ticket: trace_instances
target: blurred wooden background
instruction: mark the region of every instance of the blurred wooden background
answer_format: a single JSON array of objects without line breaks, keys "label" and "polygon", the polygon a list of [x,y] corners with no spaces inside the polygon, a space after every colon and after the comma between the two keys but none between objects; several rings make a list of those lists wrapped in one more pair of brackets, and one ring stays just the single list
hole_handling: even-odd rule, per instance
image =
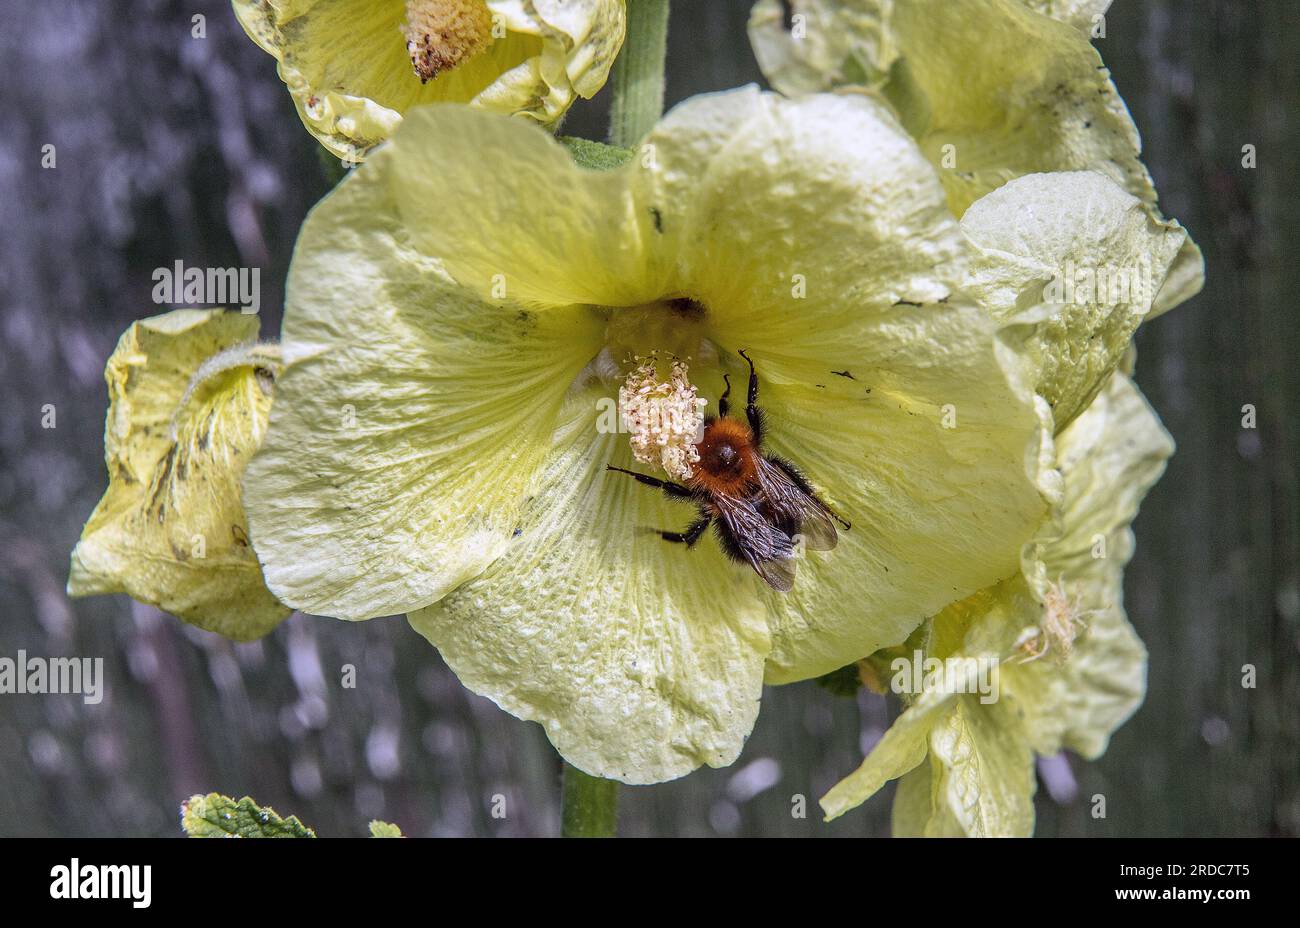
[{"label": "blurred wooden background", "polygon": [[[408,834],[534,835],[558,830],[557,761],[537,726],[516,721],[460,687],[433,650],[398,618],[351,625],[297,615],[265,641],[237,647],[118,597],[69,602],[63,594],[69,551],[102,489],[103,362],[129,322],[158,311],[150,300],[151,270],[182,258],[188,265],[262,267],[264,332],[278,328],[281,286],[298,223],[328,186],[316,144],[302,129],[267,57],[245,39],[221,0],[49,0],[0,7],[0,41],[6,73],[0,140],[0,390],[0,654],[104,656],[109,694],[98,707],[76,697],[0,696],[0,835],[176,835],[179,801],[201,790],[253,795],[331,835],[361,835],[370,816],[399,822]],[[1138,379],[1180,446],[1137,521],[1139,547],[1127,583],[1130,616],[1151,651],[1150,697],[1097,765],[1070,760],[1078,796],[1055,801],[1039,790],[1039,835],[1295,835],[1300,832],[1300,612],[1296,416],[1300,414],[1300,340],[1297,336],[1300,145],[1300,7],[1289,0],[1117,0],[1098,44],[1141,130],[1165,210],[1189,227],[1206,252],[1210,281],[1201,297],[1140,331]],[[626,835],[887,835],[888,794],[828,827],[819,821],[814,802],[881,733],[892,712],[879,698],[841,699],[807,683],[766,692],[759,724],[738,764],[656,787],[624,790],[621,828]],[[760,79],[743,32],[749,1],[677,2],[670,39],[669,101]],[[573,112],[565,132],[601,138],[607,93]],[[1083,797],[1105,793],[1109,817],[1093,821]],[[337,687],[342,664],[358,667],[357,689]],[[43,144],[57,145],[57,169],[39,168]],[[207,39],[190,38],[192,14],[207,16]],[[1257,407],[1258,429],[1241,428],[1243,405]],[[43,405],[55,404],[57,428],[41,429]],[[1243,664],[1257,667],[1257,688],[1241,687]],[[793,795],[807,796],[808,818],[791,815]],[[506,819],[489,816],[495,794],[506,796]],[[1244,144],[1256,146],[1258,167],[1241,167]]]}]

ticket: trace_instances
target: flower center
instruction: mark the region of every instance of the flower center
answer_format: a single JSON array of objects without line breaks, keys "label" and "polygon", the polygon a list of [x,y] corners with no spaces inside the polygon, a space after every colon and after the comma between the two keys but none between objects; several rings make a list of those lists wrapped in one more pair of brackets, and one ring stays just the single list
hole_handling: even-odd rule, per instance
[{"label": "flower center", "polygon": [[480,54],[493,43],[493,17],[483,0],[406,0],[406,20],[402,28],[415,72],[424,83]]},{"label": "flower center", "polygon": [[670,360],[666,378],[661,377],[661,363],[657,357],[635,359],[637,364],[619,390],[619,408],[623,427],[629,434],[634,458],[643,464],[661,468],[676,480],[689,480],[699,459],[696,448],[703,431],[703,408],[708,401],[698,397],[696,387],[689,382],[687,363],[677,357]]},{"label": "flower center", "polygon": [[688,481],[700,459],[695,447],[703,437],[703,410],[708,401],[699,397],[696,386],[689,380],[689,365],[698,361],[707,364],[717,359],[717,349],[707,337],[705,308],[689,298],[667,298],[643,305],[608,309],[604,347],[583,376],[595,376],[606,382],[621,382],[618,401],[620,431],[628,433],[636,461],[667,472],[674,480]]},{"label": "flower center", "polygon": [[706,341],[703,321],[706,314],[704,308],[694,301],[684,298],[676,298],[634,307],[612,309],[606,327],[606,347],[613,361],[625,372],[640,363],[641,359],[656,354],[690,360],[698,359],[712,349]]}]

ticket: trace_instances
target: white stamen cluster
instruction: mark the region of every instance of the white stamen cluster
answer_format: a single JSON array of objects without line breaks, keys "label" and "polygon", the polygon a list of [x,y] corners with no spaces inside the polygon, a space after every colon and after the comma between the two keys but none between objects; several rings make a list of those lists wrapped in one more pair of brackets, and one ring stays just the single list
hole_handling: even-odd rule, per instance
[{"label": "white stamen cluster", "polygon": [[1101,610],[1082,610],[1079,596],[1072,598],[1067,593],[1063,579],[1048,586],[1043,602],[1043,616],[1038,628],[1024,638],[1019,646],[1029,660],[1035,660],[1053,650],[1059,662],[1066,662],[1072,653],[1073,645],[1079,634],[1087,628],[1087,617],[1097,614]]},{"label": "white stamen cluster", "polygon": [[689,480],[700,457],[695,448],[703,429],[703,408],[708,401],[698,397],[696,388],[689,382],[687,363],[675,358],[671,361],[671,372],[667,381],[660,381],[656,358],[637,358],[635,367],[619,390],[619,408],[623,427],[629,434],[635,460],[652,467],[660,467],[676,480]]}]

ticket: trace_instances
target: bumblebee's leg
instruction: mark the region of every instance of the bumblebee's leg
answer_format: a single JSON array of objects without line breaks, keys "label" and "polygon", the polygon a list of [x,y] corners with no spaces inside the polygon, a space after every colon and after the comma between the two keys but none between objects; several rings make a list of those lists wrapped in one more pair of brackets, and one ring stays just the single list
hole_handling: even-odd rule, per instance
[{"label": "bumblebee's leg", "polygon": [[680,484],[659,479],[652,476],[638,473],[611,465],[607,465],[605,470],[626,474],[634,478],[643,484],[661,490],[671,498],[692,498],[694,494],[690,489]]},{"label": "bumblebee's leg", "polygon": [[755,446],[761,444],[764,430],[763,414],[758,405],[758,380],[753,362],[743,348],[737,353],[748,362],[750,371],[748,383],[746,415],[753,435],[753,439]]},{"label": "bumblebee's leg", "polygon": [[711,523],[713,517],[705,515],[691,524],[684,532],[663,531],[659,533],[667,541],[679,543],[684,543],[689,547],[693,546],[707,529]]},{"label": "bumblebee's leg", "polygon": [[728,374],[723,373],[725,388],[718,401],[718,414],[719,418],[728,416],[729,408],[729,395],[731,387]]}]

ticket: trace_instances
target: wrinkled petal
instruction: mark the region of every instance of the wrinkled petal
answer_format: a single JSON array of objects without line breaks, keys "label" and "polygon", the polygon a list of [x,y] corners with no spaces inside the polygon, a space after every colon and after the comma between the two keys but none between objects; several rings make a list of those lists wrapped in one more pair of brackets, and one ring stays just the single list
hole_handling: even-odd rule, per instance
[{"label": "wrinkled petal", "polygon": [[814,93],[852,84],[879,85],[883,80],[881,64],[891,62],[898,55],[888,22],[882,14],[882,0],[758,0],[751,11],[748,27],[750,41],[763,74],[775,89],[790,95]]},{"label": "wrinkled petal", "polygon": [[[778,0],[759,0],[751,14],[750,37],[762,70],[777,89],[793,94],[851,85],[870,87],[885,95],[940,173],[953,212],[960,217],[973,202],[1015,177],[1031,173],[1086,170],[1100,171],[1142,201],[1157,222],[1161,219],[1151,178],[1139,159],[1142,143],[1127,109],[1088,37],[1094,21],[1108,8],[1108,0],[858,0],[793,0],[791,6],[800,20],[797,36],[788,28]],[[1157,316],[1201,291],[1205,269],[1199,248],[1188,238],[1151,312]]]},{"label": "wrinkled petal", "polygon": [[552,305],[584,303],[612,306],[644,303],[664,295],[665,283],[647,272],[647,233],[652,217],[643,211],[638,218],[627,171],[596,172],[578,167],[566,149],[546,133],[519,121],[487,118],[481,113],[455,106],[433,106],[413,113],[392,145],[392,155],[384,162],[389,191],[405,233],[422,252],[439,257],[454,280],[490,300],[494,293],[516,301]]},{"label": "wrinkled petal", "polygon": [[827,821],[837,817],[865,802],[890,780],[899,778],[919,765],[927,755],[930,733],[936,724],[950,712],[962,693],[971,685],[970,668],[959,664],[956,671],[940,677],[934,686],[919,694],[911,705],[895,720],[857,770],[839,782],[819,800]]},{"label": "wrinkled petal", "polygon": [[884,104],[867,95],[823,95],[791,100],[747,89],[691,101],[673,110],[645,141],[654,150],[656,183],[642,194],[660,215],[661,245],[675,257],[679,287],[708,307],[712,328],[721,335],[744,335],[756,350],[784,354],[823,374],[822,355],[860,341],[909,309],[901,302],[934,303],[946,298],[962,271],[965,245],[932,170]]},{"label": "wrinkled petal", "polygon": [[1090,171],[1026,175],[1010,182],[976,202],[961,219],[961,228],[976,250],[965,286],[998,321],[1007,321],[1024,312],[1037,321],[1029,352],[1038,366],[1037,389],[1052,406],[1058,431],[1087,406],[1119,363],[1139,324],[1146,318],[1188,239],[1176,221],[1155,221],[1141,202],[1101,175]]},{"label": "wrinkled petal", "polygon": [[[1153,203],[1156,197],[1146,170],[1139,160],[1140,137],[1097,52],[1078,29],[1031,10],[1019,0],[861,0],[843,5],[833,0],[793,0],[793,7],[806,16],[809,35],[851,34],[814,43],[793,38],[772,11],[776,0],[760,0],[750,23],[760,64],[776,88],[792,93],[809,91],[807,80],[787,89],[783,77],[788,70],[822,72],[821,89],[854,82],[880,88],[941,174],[954,212],[959,215],[979,197],[1021,174],[1063,170],[1099,170],[1145,201]],[[849,44],[854,38],[858,79],[845,79],[846,66],[808,58],[826,43]]]},{"label": "wrinkled petal", "polygon": [[595,466],[606,461],[628,468],[632,463],[624,436],[597,431],[597,402],[610,394],[595,386],[574,392],[566,404],[538,487],[518,516],[518,534],[503,557],[481,575],[435,605],[411,614],[410,623],[437,647],[462,682],[521,718],[538,721],[565,760],[589,773],[630,783],[651,783],[684,775],[702,764],[721,767],[734,761],[754,723],[761,693],[763,661],[770,647],[764,610],[750,576],[729,564],[713,543],[690,548],[664,542],[652,529],[683,529],[696,515],[692,507],[672,503],[627,477]]},{"label": "wrinkled petal", "polygon": [[483,53],[423,84],[415,73],[401,28],[407,17],[405,0],[233,0],[235,12],[249,37],[277,59],[279,71],[307,128],[333,153],[348,160],[363,160],[375,146],[389,137],[412,107],[429,102],[465,103],[552,126],[561,119],[577,95],[590,98],[602,87],[622,43],[626,26],[624,0],[485,0],[487,8],[505,30]]},{"label": "wrinkled petal", "polygon": [[412,247],[391,185],[392,172],[402,150],[400,142],[376,155],[311,213],[300,235],[288,282],[282,341],[286,365],[266,442],[248,469],[244,492],[254,538],[271,589],[296,608],[353,620],[403,612],[426,605],[477,573],[507,548],[532,477],[545,454],[566,388],[596,351],[602,324],[585,306],[525,309],[514,302],[488,303],[450,282],[438,261]]},{"label": "wrinkled petal", "polygon": [[1040,422],[1028,393],[1009,381],[989,317],[952,290],[968,254],[932,170],[883,105],[866,96],[816,96],[793,101],[741,91],[679,106],[649,138],[665,181],[645,194],[659,213],[662,245],[675,255],[681,289],[707,307],[711,338],[729,352],[732,383],[743,383],[748,369],[734,352],[745,347],[759,368],[761,406],[770,414],[769,448],[796,462],[852,527],[830,553],[809,553],[791,594],[765,594],[773,617],[774,647],[768,682],[788,682],[824,673],[907,636],[925,614],[1009,574],[1046,510],[1031,450]]},{"label": "wrinkled petal", "polygon": [[1065,578],[1066,586],[1076,597],[1085,628],[1063,666],[1046,657],[1007,668],[1008,685],[1026,710],[1026,727],[1038,753],[1051,756],[1065,746],[1089,760],[1104,754],[1110,735],[1141,705],[1146,689],[1146,651],[1124,614],[1122,573],[1135,548],[1131,524],[1146,493],[1159,478],[1174,448],[1172,440],[1131,380],[1117,374],[1092,406],[1059,438],[1060,462],[1066,490],[1060,518],[1064,532],[1042,546],[1043,578],[1050,582]]},{"label": "wrinkled petal", "polygon": [[1033,797],[1036,786],[1033,755],[1016,719],[1000,702],[983,706],[975,696],[961,696],[930,731],[931,787],[936,810],[924,828],[926,836],[1031,837],[1034,825]]},{"label": "wrinkled petal", "polygon": [[[1057,438],[1056,449],[1064,489],[1054,528],[1045,529],[1043,542],[1029,548],[1023,573],[950,607],[930,621],[927,654],[950,662],[972,657],[999,656],[999,699],[985,705],[974,695],[961,695],[924,719],[904,713],[885,735],[882,745],[903,725],[895,739],[915,743],[917,722],[924,722],[930,760],[926,775],[914,774],[896,799],[895,832],[903,834],[1022,835],[1032,833],[1033,753],[1048,756],[1068,748],[1091,760],[1103,754],[1110,736],[1140,705],[1145,691],[1146,652],[1123,614],[1122,571],[1133,551],[1131,525],[1142,497],[1163,471],[1173,443],[1132,382],[1117,373],[1090,407]],[[835,786],[822,801],[829,815],[839,815],[868,798],[887,780],[907,771],[873,758],[879,745],[860,769]],[[1078,636],[1030,659],[1022,646],[1027,632],[1042,631],[1050,609],[1066,608]],[[1049,585],[1066,594],[1065,600],[1049,598]]]},{"label": "wrinkled petal", "polygon": [[91,516],[72,555],[68,592],[74,596],[121,592],[161,608],[194,625],[241,641],[265,634],[290,613],[267,589],[251,546],[239,495],[239,475],[264,435],[276,362],[274,348],[256,347],[257,317],[214,310],[179,310],[134,323],[121,338],[105,369],[110,401],[105,431],[105,456],[110,486]]},{"label": "wrinkled petal", "polygon": [[923,837],[934,808],[932,792],[931,761],[921,763],[899,779],[891,812],[891,834],[895,837]]}]

